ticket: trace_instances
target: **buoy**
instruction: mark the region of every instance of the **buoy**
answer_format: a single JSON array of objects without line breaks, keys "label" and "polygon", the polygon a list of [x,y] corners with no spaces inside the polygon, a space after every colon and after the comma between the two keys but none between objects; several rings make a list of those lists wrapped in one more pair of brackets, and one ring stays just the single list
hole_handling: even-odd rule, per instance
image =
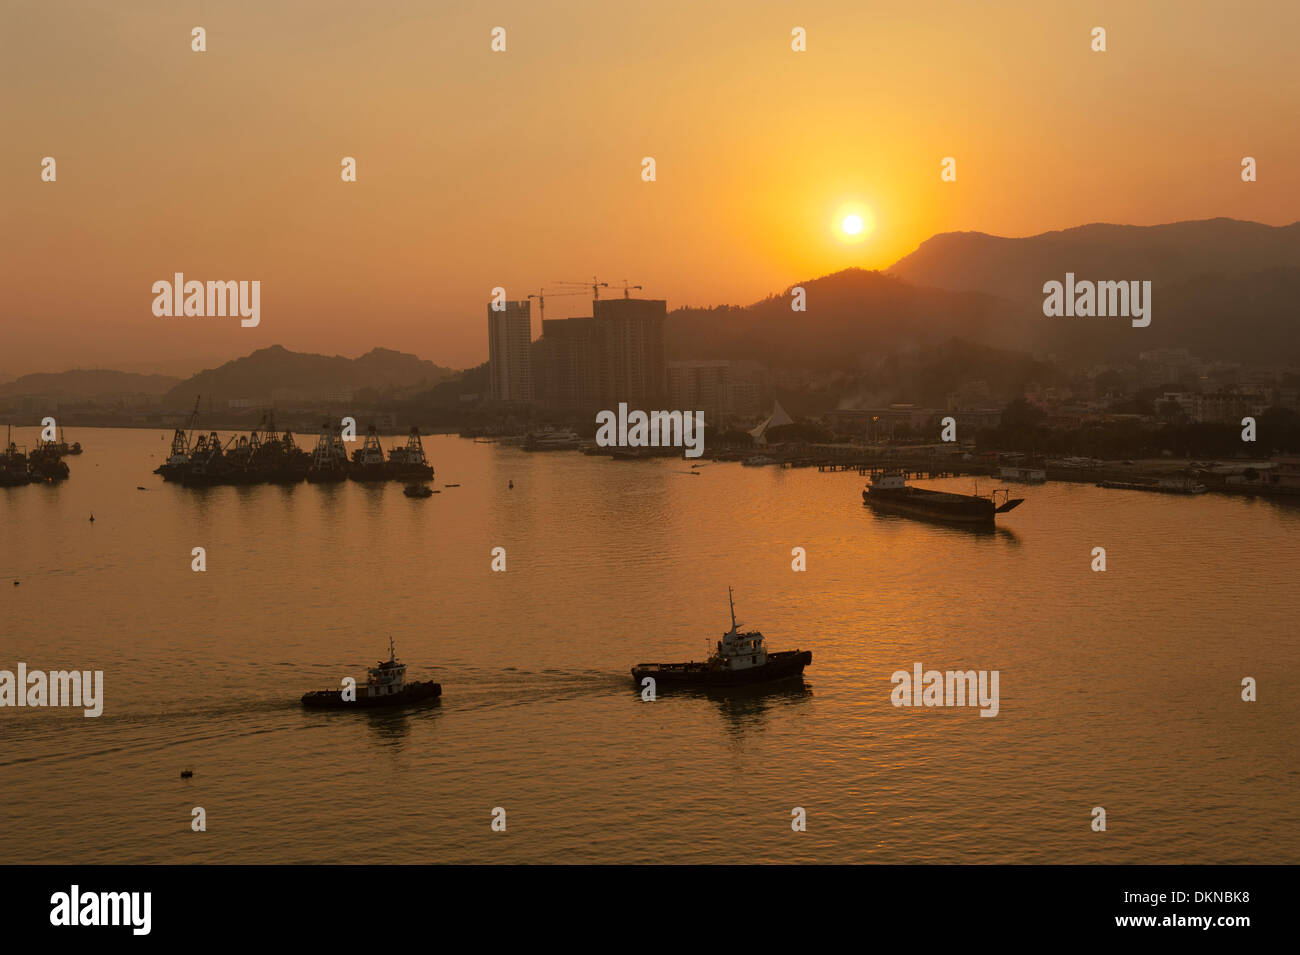
[{"label": "buoy", "polygon": [[180,774],[181,778],[190,778],[194,775],[193,770],[189,769],[183,769]]},{"label": "buoy", "polygon": [[513,489],[514,485],[513,484],[513,480],[509,481],[508,487],[509,489]]},{"label": "buoy", "polygon": [[93,523],[95,519],[92,512],[92,514],[90,516],[89,521]]},{"label": "buoy", "polygon": [[13,586],[19,586],[20,582],[21,581],[15,580],[13,582]]}]

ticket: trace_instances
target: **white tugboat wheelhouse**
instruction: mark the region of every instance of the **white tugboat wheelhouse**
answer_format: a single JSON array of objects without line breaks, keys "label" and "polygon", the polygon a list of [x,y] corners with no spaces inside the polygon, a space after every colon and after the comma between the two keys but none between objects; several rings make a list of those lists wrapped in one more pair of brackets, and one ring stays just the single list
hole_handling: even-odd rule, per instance
[{"label": "white tugboat wheelhouse", "polygon": [[399,693],[404,689],[406,665],[396,660],[393,640],[390,634],[390,657],[388,661],[381,661],[376,667],[368,668],[367,696],[372,697],[386,696]]},{"label": "white tugboat wheelhouse", "polygon": [[728,670],[740,670],[763,665],[767,662],[767,653],[763,645],[763,634],[757,631],[741,632],[735,616],[733,590],[729,587],[729,599],[732,622],[732,628],[723,634],[722,640],[718,641],[714,657],[717,664]]}]

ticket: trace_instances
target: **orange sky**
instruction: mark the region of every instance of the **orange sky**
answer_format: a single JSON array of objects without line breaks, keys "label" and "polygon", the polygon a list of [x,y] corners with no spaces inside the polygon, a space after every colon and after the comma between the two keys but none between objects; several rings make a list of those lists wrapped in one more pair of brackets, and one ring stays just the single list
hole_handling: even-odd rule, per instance
[{"label": "orange sky", "polygon": [[[269,344],[349,356],[383,345],[459,368],[486,359],[485,303],[496,284],[517,299],[555,279],[627,280],[676,305],[746,304],[798,281],[848,266],[885,267],[933,233],[963,229],[1021,236],[1100,220],[1144,224],[1224,215],[1282,225],[1300,219],[1300,79],[1292,46],[1300,30],[1300,3],[1274,2],[821,2],[662,0],[656,4],[289,0],[133,0],[129,3],[8,0],[0,33],[2,283],[0,373],[12,375],[82,366],[186,372]],[[182,270],[188,278],[261,280],[261,326],[251,330],[230,319],[154,318],[151,284]],[[830,227],[835,210],[849,200],[866,204],[877,222],[867,242],[844,245]],[[555,298],[547,316],[590,313],[584,298]],[[1240,182],[1241,156],[1258,158],[1260,182]],[[1109,52],[1090,52],[1091,27],[1107,27]],[[957,157],[957,183],[939,181],[940,158]],[[359,182],[340,181],[341,157],[357,157]],[[208,52],[190,52],[190,28],[208,29]],[[507,53],[489,51],[491,27],[507,28]],[[58,182],[40,182],[41,157],[56,157]],[[808,52],[790,51],[792,27],[807,28]],[[641,181],[641,157],[656,157],[658,181]]]}]

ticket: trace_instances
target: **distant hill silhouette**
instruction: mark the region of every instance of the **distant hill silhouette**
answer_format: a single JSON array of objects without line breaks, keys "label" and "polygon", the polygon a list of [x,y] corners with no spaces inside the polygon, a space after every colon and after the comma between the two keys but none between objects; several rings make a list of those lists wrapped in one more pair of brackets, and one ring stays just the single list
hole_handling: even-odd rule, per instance
[{"label": "distant hill silhouette", "polygon": [[[878,406],[894,401],[905,401],[933,407],[943,407],[948,395],[968,382],[979,381],[986,385],[990,396],[1022,394],[1030,384],[1044,385],[1057,384],[1060,376],[1056,369],[1032,359],[1024,353],[997,349],[954,338],[933,347],[896,353],[882,357],[875,367],[856,381],[856,393],[843,393],[839,403],[840,408],[857,408]],[[984,404],[998,403],[991,397]]]},{"label": "distant hill silhouette", "polygon": [[873,367],[883,356],[903,351],[934,347],[954,336],[984,345],[1026,347],[1023,327],[1008,321],[1006,303],[978,292],[955,292],[915,286],[882,272],[850,269],[797,284],[805,290],[807,311],[791,311],[791,290],[746,307],[723,306],[710,309],[684,308],[670,312],[665,326],[666,346],[670,360],[711,358],[754,359],[772,366],[817,369],[862,369]]},{"label": "distant hill silhouette", "polygon": [[294,395],[308,400],[367,389],[382,393],[404,393],[412,390],[431,388],[449,374],[448,370],[410,354],[378,348],[355,359],[289,351],[280,345],[273,345],[215,368],[203,371],[169,389],[165,399],[170,405],[191,405],[197,396],[223,401],[233,399],[265,399],[276,393]]},{"label": "distant hill silhouette", "polygon": [[[884,357],[935,348],[953,338],[982,347],[1063,359],[1070,364],[1132,361],[1139,351],[1161,347],[1185,347],[1202,358],[1275,364],[1300,361],[1300,222],[1282,228],[1223,218],[1146,227],[1096,224],[1017,239],[974,232],[935,235],[883,273],[851,269],[799,283],[807,293],[807,312],[792,312],[790,290],[745,307],[689,308],[672,311],[665,326],[669,359],[710,358],[754,359],[776,368],[863,370],[874,368]],[[1122,318],[1046,318],[1042,313],[1044,282],[1063,281],[1067,271],[1079,279],[1152,281],[1152,324],[1139,330]],[[990,353],[975,351],[969,377],[1000,376],[998,369],[987,367]]]},{"label": "distant hill silhouette", "polygon": [[163,375],[130,373],[104,369],[79,369],[56,373],[38,373],[26,375],[0,384],[0,396],[48,396],[67,400],[132,395],[162,395],[177,385],[181,379]]},{"label": "distant hill silhouette", "polygon": [[1158,348],[1185,348],[1202,359],[1273,365],[1300,363],[1300,267],[1274,268],[1232,275],[1203,274],[1182,282],[1152,288],[1154,310],[1151,326],[1134,330],[1125,320],[1050,318],[1041,317],[1041,299],[1032,306],[1037,310],[1037,333],[1034,337],[1038,350],[1077,362],[1108,362],[1133,360],[1139,351]]},{"label": "distant hill silhouette", "polygon": [[957,291],[979,291],[1014,301],[1042,302],[1042,283],[1073,271],[1078,279],[1149,279],[1156,287],[1183,283],[1205,274],[1235,275],[1275,268],[1300,267],[1300,222],[1281,227],[1223,218],[1147,226],[1092,224],[1024,238],[1005,238],[977,232],[945,233],[933,236],[885,271],[914,285]]}]

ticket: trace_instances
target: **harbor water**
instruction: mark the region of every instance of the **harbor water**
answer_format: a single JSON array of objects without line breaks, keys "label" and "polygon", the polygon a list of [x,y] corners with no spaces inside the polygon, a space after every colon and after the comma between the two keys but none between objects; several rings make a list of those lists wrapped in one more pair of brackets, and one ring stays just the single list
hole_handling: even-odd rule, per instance
[{"label": "harbor water", "polygon": [[[0,829],[15,863],[801,862],[1294,863],[1300,855],[1300,649],[1294,635],[1300,600],[1300,505],[1211,494],[1179,497],[1056,483],[1020,488],[1027,501],[987,533],[876,513],[862,505],[859,475],[664,459],[621,463],[571,452],[535,453],[443,435],[424,439],[440,493],[423,500],[404,497],[401,483],[181,488],[151,474],[170,448],[170,431],[76,429],[84,448],[65,483],[0,489],[0,668],[103,670],[103,716],[86,719],[79,709],[0,708]],[[665,692],[645,703],[628,672],[638,662],[702,659],[729,624],[728,585],[742,626],[763,631],[769,650],[812,650],[803,685],[715,694]],[[314,712],[299,706],[304,691],[335,686],[386,657],[390,633],[411,679],[441,682],[441,703],[402,711]],[[890,675],[920,663],[926,670],[998,670],[1001,702],[993,719],[973,707],[894,707]],[[970,478],[917,483],[968,493]],[[1243,679],[1256,680],[1257,701],[1242,701]],[[194,807],[205,810],[206,832],[191,831]],[[1093,831],[1093,808],[1106,809],[1106,832]],[[806,832],[791,829],[795,808],[806,810]],[[505,572],[492,570],[494,548],[505,548]],[[1096,547],[1105,548],[1106,571],[1093,571]],[[796,547],[806,552],[806,571],[792,570]],[[506,831],[491,828],[495,808],[504,809]],[[191,569],[200,546],[207,570]]]}]

